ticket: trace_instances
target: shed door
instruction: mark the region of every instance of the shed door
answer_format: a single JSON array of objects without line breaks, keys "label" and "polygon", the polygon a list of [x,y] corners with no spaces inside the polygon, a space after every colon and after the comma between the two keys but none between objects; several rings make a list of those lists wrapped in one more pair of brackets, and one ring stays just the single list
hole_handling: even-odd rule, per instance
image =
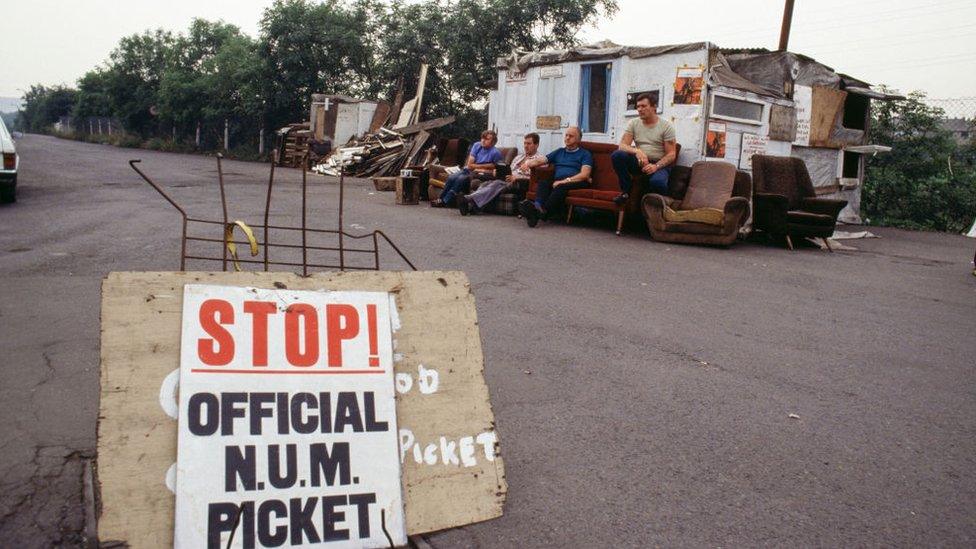
[{"label": "shed door", "polygon": [[[563,146],[562,133],[568,126],[577,124],[579,99],[579,65],[558,65],[541,67],[544,71],[538,80],[536,131],[540,136],[540,152],[545,154]],[[558,127],[553,123],[558,120]]]}]

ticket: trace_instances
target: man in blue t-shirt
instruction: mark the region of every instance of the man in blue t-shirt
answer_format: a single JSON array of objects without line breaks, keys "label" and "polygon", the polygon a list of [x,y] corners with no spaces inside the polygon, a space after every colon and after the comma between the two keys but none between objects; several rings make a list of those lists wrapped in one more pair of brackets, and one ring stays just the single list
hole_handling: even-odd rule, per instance
[{"label": "man in blue t-shirt", "polygon": [[476,143],[471,147],[465,167],[460,171],[448,177],[439,199],[430,202],[430,207],[443,207],[449,205],[458,193],[467,193],[470,189],[471,177],[473,173],[494,174],[495,164],[503,160],[501,153],[495,146],[497,142],[497,133],[491,129],[482,132],[480,142]]},{"label": "man in blue t-shirt", "polygon": [[568,191],[587,187],[590,183],[590,176],[593,164],[593,156],[589,151],[580,147],[582,135],[579,127],[571,126],[566,129],[564,136],[565,147],[554,150],[543,158],[532,162],[529,167],[540,166],[547,163],[555,167],[553,179],[539,182],[536,192],[535,202],[524,200],[519,205],[519,212],[526,220],[529,227],[535,227],[540,219],[546,219],[550,212],[562,211]]}]

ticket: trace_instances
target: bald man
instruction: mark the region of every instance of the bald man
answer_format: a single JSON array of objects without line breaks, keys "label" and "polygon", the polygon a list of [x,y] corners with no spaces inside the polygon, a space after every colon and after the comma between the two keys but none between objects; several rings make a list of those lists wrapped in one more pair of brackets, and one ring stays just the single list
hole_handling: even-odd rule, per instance
[{"label": "bald man", "polygon": [[593,157],[591,153],[580,146],[582,135],[580,128],[575,126],[569,126],[564,133],[564,147],[554,150],[544,157],[533,161],[528,165],[529,168],[551,163],[555,168],[553,179],[539,182],[536,192],[536,201],[523,200],[519,205],[519,212],[525,219],[529,227],[535,227],[540,219],[545,220],[551,212],[562,212],[566,197],[570,190],[587,187],[590,183],[590,176],[593,164]]}]

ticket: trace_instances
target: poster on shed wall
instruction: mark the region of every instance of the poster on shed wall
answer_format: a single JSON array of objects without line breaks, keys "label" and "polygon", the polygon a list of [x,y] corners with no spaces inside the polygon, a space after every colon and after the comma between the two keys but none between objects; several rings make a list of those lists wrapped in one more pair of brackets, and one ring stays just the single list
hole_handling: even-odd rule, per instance
[{"label": "poster on shed wall", "polygon": [[758,154],[765,154],[767,149],[768,141],[768,136],[755,134],[743,133],[742,137],[739,164],[739,168],[745,170],[751,170],[751,163],[753,155]]},{"label": "poster on shed wall", "polygon": [[726,123],[714,122],[710,121],[708,124],[708,130],[706,136],[705,156],[709,158],[724,158],[726,153],[727,127]]},{"label": "poster on shed wall", "polygon": [[701,98],[703,86],[703,69],[700,67],[681,67],[677,69],[674,85],[674,95],[673,104],[678,105],[696,105],[701,103]]}]

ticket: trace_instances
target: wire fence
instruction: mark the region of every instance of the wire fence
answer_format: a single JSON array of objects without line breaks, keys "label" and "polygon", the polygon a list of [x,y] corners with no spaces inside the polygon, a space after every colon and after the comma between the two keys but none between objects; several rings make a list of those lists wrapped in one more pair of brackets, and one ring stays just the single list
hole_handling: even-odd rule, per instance
[{"label": "wire fence", "polygon": [[948,119],[961,119],[972,120],[976,119],[976,96],[971,97],[947,98],[937,99],[939,98],[929,98],[924,101],[931,106],[941,108],[944,112],[944,117]]}]

